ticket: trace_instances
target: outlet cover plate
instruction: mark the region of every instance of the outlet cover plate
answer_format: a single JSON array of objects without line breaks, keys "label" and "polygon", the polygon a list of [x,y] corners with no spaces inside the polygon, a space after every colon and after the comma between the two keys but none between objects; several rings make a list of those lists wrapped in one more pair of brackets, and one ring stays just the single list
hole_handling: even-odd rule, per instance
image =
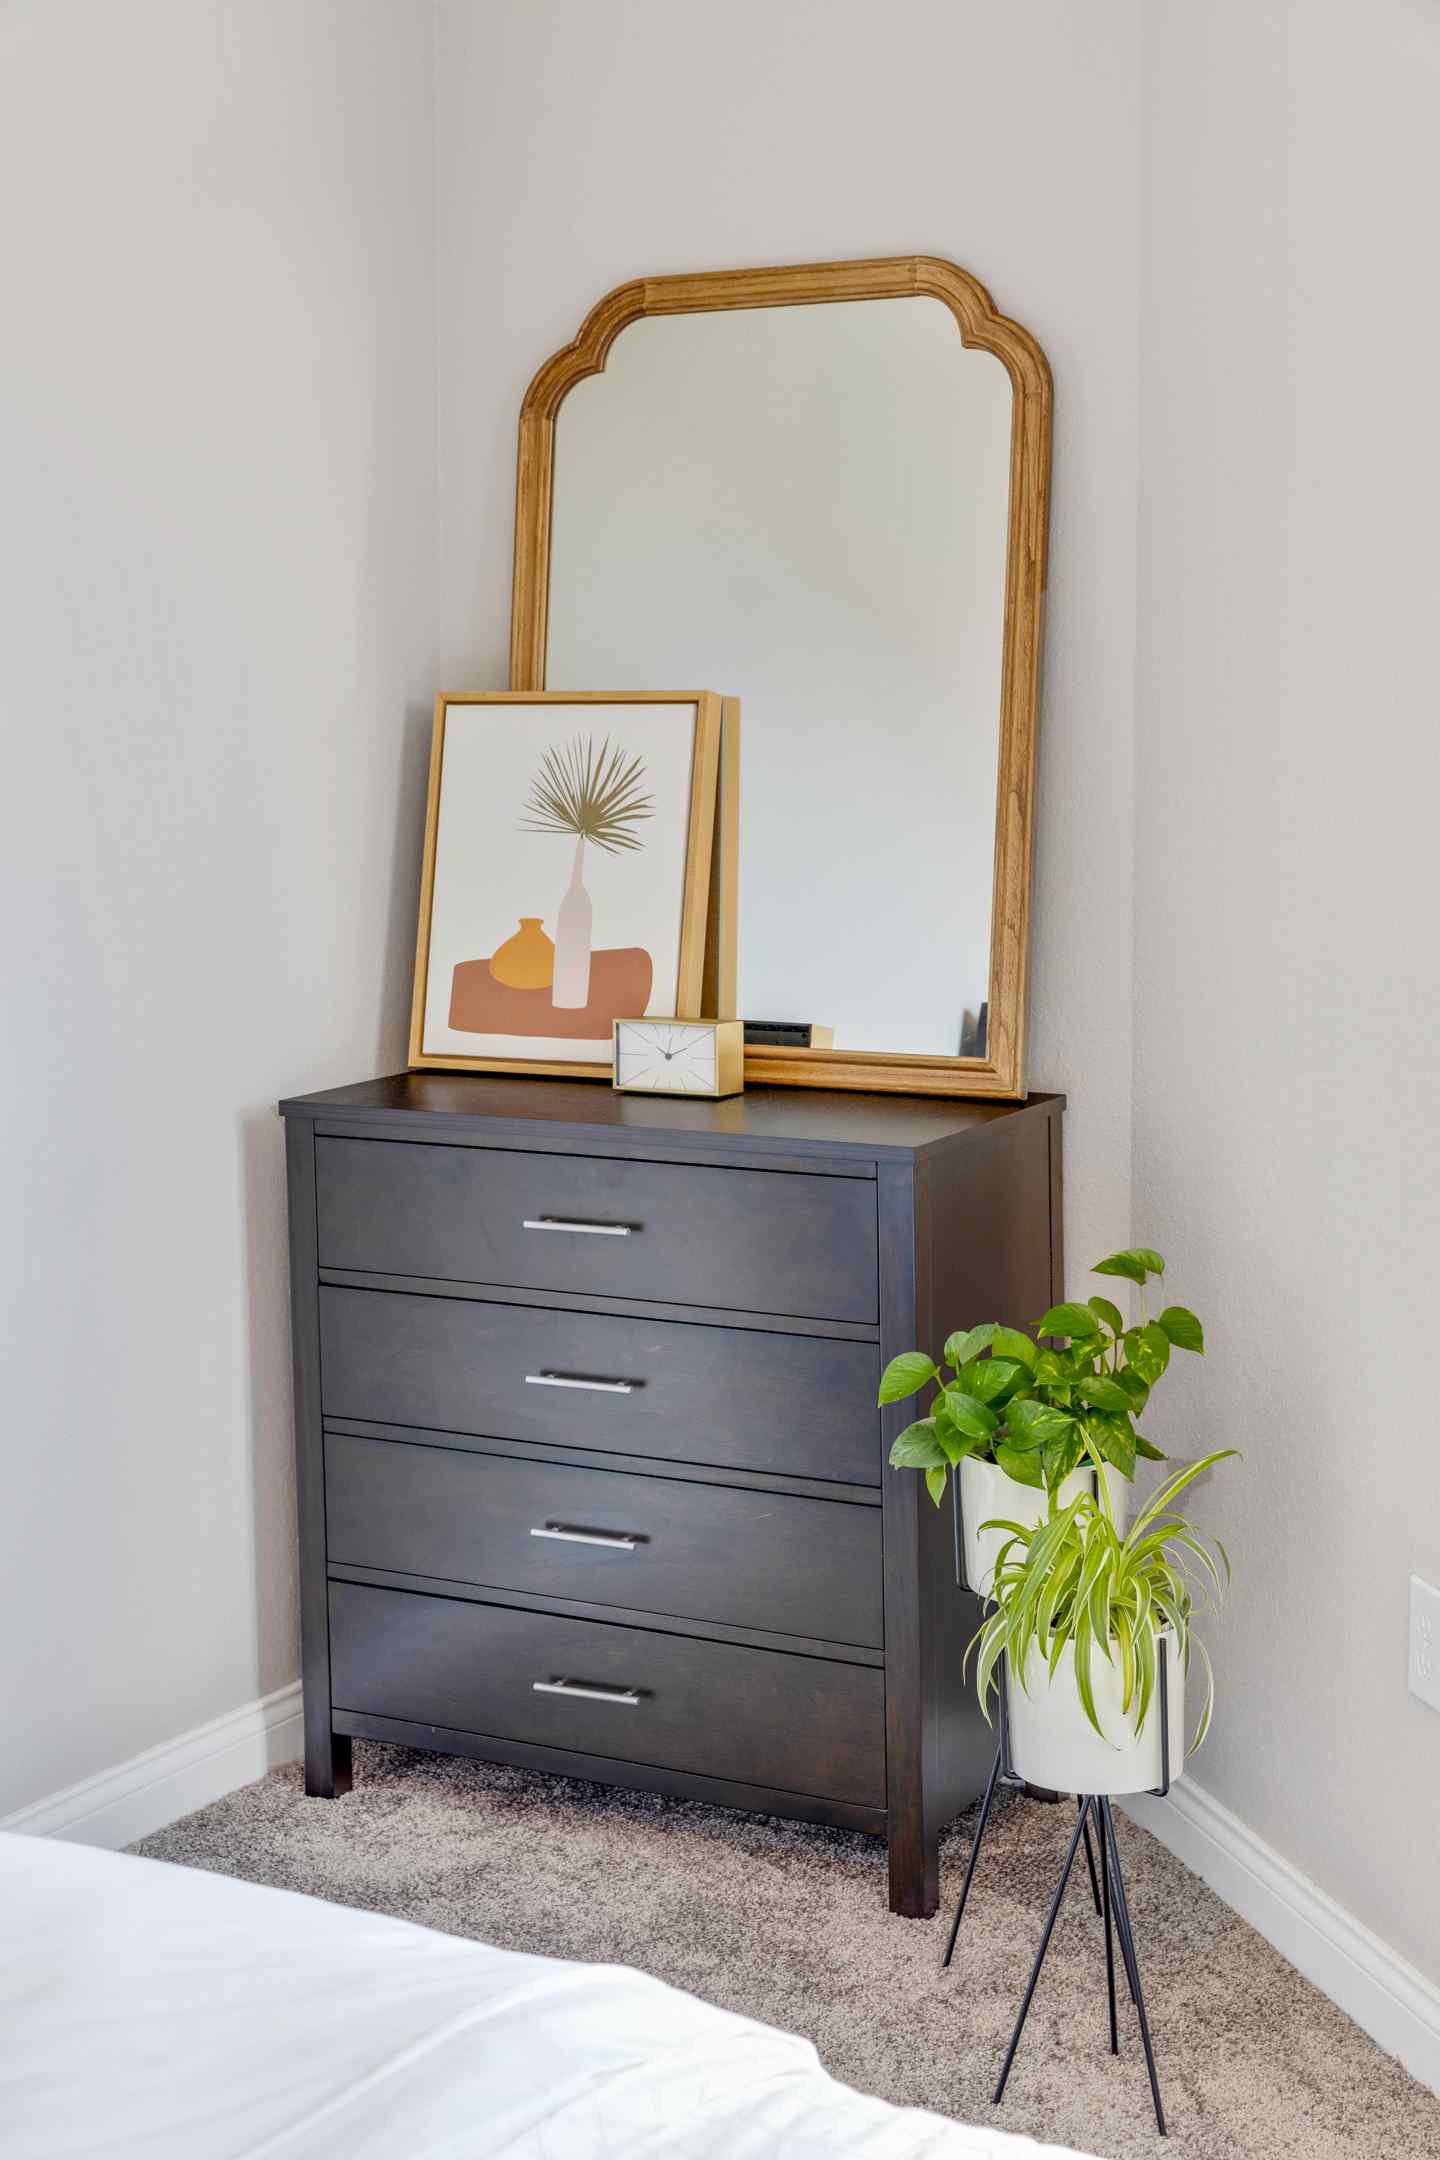
[{"label": "outlet cover plate", "polygon": [[1410,1691],[1429,1706],[1440,1712],[1440,1591],[1413,1574],[1410,1579],[1410,1609],[1408,1670]]}]

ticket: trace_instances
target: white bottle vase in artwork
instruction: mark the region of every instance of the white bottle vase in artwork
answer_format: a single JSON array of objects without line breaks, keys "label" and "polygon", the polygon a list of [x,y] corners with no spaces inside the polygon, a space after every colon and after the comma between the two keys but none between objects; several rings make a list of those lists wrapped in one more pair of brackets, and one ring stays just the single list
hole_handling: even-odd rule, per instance
[{"label": "white bottle vase in artwork", "polygon": [[558,1009],[583,1009],[589,1002],[593,908],[583,881],[584,836],[577,836],[571,881],[560,904],[557,917],[552,995],[552,1005]]}]

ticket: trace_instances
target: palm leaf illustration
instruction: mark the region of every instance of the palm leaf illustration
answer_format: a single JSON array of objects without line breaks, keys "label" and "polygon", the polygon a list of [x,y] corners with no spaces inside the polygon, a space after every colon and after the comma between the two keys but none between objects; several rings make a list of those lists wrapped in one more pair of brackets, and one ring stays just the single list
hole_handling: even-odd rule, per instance
[{"label": "palm leaf illustration", "polygon": [[653,816],[653,796],[643,792],[644,764],[639,756],[629,757],[606,738],[597,753],[592,738],[576,738],[562,749],[547,749],[525,805],[521,829],[573,835],[611,853],[644,845],[633,829],[640,820]]}]

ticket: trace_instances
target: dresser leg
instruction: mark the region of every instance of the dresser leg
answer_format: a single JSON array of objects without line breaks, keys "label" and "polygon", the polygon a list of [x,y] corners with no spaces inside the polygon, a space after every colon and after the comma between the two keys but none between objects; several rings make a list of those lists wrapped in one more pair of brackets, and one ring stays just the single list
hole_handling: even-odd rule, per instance
[{"label": "dresser leg", "polygon": [[307,1796],[332,1799],[349,1792],[352,1784],[352,1742],[350,1736],[330,1733],[320,1736],[312,1743],[308,1736],[305,1763],[305,1789]]},{"label": "dresser leg", "polygon": [[938,1831],[926,1831],[917,1823],[896,1819],[892,1813],[889,1835],[889,1905],[892,1912],[905,1917],[926,1919],[934,1915],[938,1907]]}]

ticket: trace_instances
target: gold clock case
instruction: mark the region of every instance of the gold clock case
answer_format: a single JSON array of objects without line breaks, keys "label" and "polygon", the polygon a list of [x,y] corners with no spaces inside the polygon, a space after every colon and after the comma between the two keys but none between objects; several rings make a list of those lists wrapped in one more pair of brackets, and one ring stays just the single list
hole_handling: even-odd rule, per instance
[{"label": "gold clock case", "polygon": [[665,1091],[620,1082],[619,1076],[619,1032],[622,1027],[645,1025],[653,1027],[678,1026],[709,1029],[715,1035],[715,1087],[703,1099],[718,1099],[743,1093],[745,1052],[743,1023],[738,1020],[698,1019],[670,1021],[666,1016],[647,1015],[616,1019],[613,1024],[612,1041],[613,1087],[615,1091],[658,1095]]}]

